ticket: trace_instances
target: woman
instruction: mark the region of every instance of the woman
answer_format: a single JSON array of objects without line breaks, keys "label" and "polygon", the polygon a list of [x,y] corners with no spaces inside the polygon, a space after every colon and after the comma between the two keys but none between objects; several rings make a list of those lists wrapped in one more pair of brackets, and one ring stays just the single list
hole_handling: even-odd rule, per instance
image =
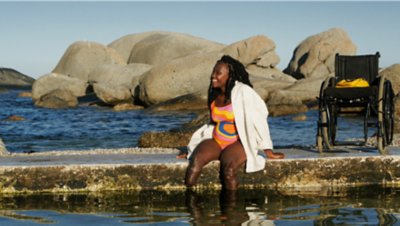
[{"label": "woman", "polygon": [[188,152],[189,165],[186,172],[185,183],[189,187],[195,185],[203,167],[210,162],[214,160],[220,160],[221,164],[221,171],[223,182],[223,188],[230,190],[236,190],[238,186],[237,175],[237,171],[239,167],[246,163],[246,172],[255,172],[263,169],[265,164],[265,157],[258,155],[258,150],[263,150],[268,158],[275,159],[285,158],[282,153],[274,153],[267,122],[268,112],[265,102],[261,98],[253,89],[249,80],[249,76],[243,64],[229,56],[225,55],[215,65],[212,73],[208,96],[208,104],[211,118],[210,123],[203,126],[194,133],[188,145],[189,154]]}]

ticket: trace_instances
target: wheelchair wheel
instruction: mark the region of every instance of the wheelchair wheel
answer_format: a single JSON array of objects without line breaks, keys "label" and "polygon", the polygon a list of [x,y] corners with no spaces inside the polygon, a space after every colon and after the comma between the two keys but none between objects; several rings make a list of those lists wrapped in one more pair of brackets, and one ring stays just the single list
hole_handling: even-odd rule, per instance
[{"label": "wheelchair wheel", "polygon": [[391,144],[393,138],[394,116],[394,103],[393,101],[394,95],[390,81],[389,81],[382,77],[380,83],[379,87],[378,100],[378,123],[377,144],[380,154],[386,154],[385,147]]},{"label": "wheelchair wheel", "polygon": [[384,132],[383,135],[384,141],[386,146],[391,144],[393,139],[394,119],[394,102],[393,100],[394,96],[390,81],[386,81],[384,85],[385,89],[383,97],[383,128]]},{"label": "wheelchair wheel", "polygon": [[330,119],[330,114],[329,109],[325,106],[324,91],[332,82],[333,77],[330,77],[325,80],[321,85],[319,99],[318,97],[319,103],[319,117],[318,121],[317,142],[316,140],[317,146],[317,150],[321,153],[322,153],[324,149],[331,149],[331,125],[332,123]]}]

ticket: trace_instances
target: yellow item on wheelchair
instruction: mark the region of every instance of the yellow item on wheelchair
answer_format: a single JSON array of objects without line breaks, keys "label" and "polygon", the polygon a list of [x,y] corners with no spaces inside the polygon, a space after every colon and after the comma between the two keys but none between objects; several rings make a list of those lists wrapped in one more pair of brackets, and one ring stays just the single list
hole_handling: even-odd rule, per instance
[{"label": "yellow item on wheelchair", "polygon": [[369,82],[362,78],[357,78],[359,79],[349,80],[342,80],[338,82],[337,81],[336,88],[354,88],[369,87]]}]

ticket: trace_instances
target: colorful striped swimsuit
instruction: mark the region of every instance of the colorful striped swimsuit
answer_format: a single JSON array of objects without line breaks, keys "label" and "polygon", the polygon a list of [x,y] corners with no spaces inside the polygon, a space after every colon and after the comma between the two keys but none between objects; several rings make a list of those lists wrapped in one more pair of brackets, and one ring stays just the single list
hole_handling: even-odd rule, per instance
[{"label": "colorful striped swimsuit", "polygon": [[234,116],[232,108],[232,104],[227,105],[222,107],[215,106],[215,101],[213,101],[211,105],[211,115],[212,119],[216,124],[213,131],[213,139],[218,143],[222,150],[226,148],[229,145],[237,141],[238,139],[238,135],[234,120]]}]

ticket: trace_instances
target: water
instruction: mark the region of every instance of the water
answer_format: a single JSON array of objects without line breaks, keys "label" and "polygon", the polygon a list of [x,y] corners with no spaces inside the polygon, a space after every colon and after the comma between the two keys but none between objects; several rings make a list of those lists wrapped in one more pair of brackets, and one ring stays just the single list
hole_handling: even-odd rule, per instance
[{"label": "water", "polygon": [[[325,194],[297,195],[286,191],[250,190],[241,190],[234,194],[215,191],[191,192],[173,192],[147,191],[127,193],[51,194],[25,195],[0,195],[0,225],[21,226],[30,225],[58,225],[62,226],[105,225],[115,226],[124,225],[280,225],[400,225],[397,221],[400,217],[400,189],[394,188],[368,187],[370,188],[352,188],[329,191]],[[18,97],[19,90],[0,94],[0,134],[10,152],[30,151],[71,150],[132,147],[136,146],[140,135],[147,131],[165,131],[179,126],[195,117],[195,114],[178,112],[155,113],[149,114],[142,110],[121,112],[115,112],[109,108],[82,106],[78,108],[54,110],[34,107],[30,98]],[[317,111],[313,110],[306,113],[307,121],[293,121],[293,116],[269,117],[270,130],[275,147],[311,146],[315,143]],[[339,123],[338,140],[362,137],[362,118],[344,118]],[[5,119],[13,115],[24,117],[24,121],[10,121]]]},{"label": "water", "polygon": [[107,225],[111,226],[132,225],[272,225],[400,225],[400,188],[366,187],[368,188],[350,188],[316,196],[286,194],[270,190],[239,190],[236,194],[213,191],[194,192],[190,191],[178,192],[145,191],[132,193],[58,194],[53,195],[49,194],[22,196],[0,196],[0,225],[20,226],[25,225],[52,225],[67,226]]},{"label": "water", "polygon": [[[166,131],[189,121],[196,116],[192,113],[177,112],[147,113],[142,110],[116,112],[109,108],[105,107],[82,106],[71,109],[48,109],[34,107],[31,98],[17,97],[20,91],[15,90],[10,92],[0,93],[1,110],[0,115],[0,134],[9,152],[26,152],[33,151],[37,152],[59,150],[72,150],[135,147],[141,134],[147,131]],[[307,121],[293,121],[293,116],[269,117],[270,128],[274,146],[278,148],[294,146],[306,147],[315,145],[317,110],[306,112]],[[352,118],[346,118],[339,122],[338,140],[362,137],[362,119]],[[13,115],[24,117],[24,121],[10,121],[5,119]]]}]

